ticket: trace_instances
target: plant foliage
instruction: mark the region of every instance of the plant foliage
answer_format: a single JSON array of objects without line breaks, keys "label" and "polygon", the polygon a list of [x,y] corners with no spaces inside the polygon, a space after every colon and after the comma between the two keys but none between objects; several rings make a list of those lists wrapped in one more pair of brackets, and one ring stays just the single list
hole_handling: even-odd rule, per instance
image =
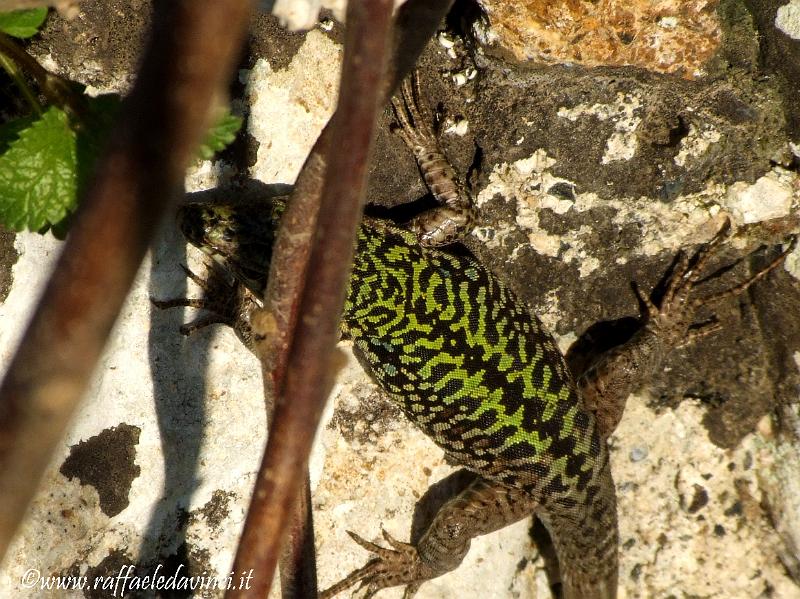
[{"label": "plant foliage", "polygon": [[47,15],[47,8],[44,7],[25,10],[17,10],[9,12],[0,12],[0,31],[17,38],[24,39],[31,37],[36,34],[43,23]]},{"label": "plant foliage", "polygon": [[[69,102],[63,101],[60,95],[45,94],[51,101],[50,105],[40,106],[37,97],[30,89],[17,64],[0,48],[0,65],[7,70],[31,105],[32,114],[24,115],[0,125],[0,223],[15,231],[28,230],[43,232],[50,228],[61,236],[93,169],[95,162],[112,126],[120,101],[116,95],[89,97],[83,94],[83,86],[68,81],[61,89],[72,90]],[[22,39],[32,37],[43,24],[47,14],[46,8],[0,13],[0,33]],[[200,158],[209,159],[232,142],[242,123],[242,119],[226,111],[209,130],[198,151]],[[81,107],[80,111],[70,109],[77,105]]]}]

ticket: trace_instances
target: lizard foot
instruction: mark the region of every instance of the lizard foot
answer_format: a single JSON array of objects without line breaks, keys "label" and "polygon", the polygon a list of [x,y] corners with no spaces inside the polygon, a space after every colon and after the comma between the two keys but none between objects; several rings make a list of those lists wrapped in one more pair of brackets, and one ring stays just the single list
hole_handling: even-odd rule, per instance
[{"label": "lizard foot", "polygon": [[165,300],[150,298],[151,304],[160,309],[167,309],[177,307],[188,307],[206,311],[207,314],[181,326],[179,330],[183,335],[188,336],[212,324],[223,324],[232,328],[239,338],[250,348],[252,343],[252,333],[250,329],[249,312],[258,305],[252,293],[244,286],[227,276],[215,262],[211,262],[209,276],[205,278],[198,275],[185,266],[180,265],[185,274],[203,290],[204,298],[176,298]]},{"label": "lizard foot", "polygon": [[718,277],[732,268],[730,264],[703,278],[703,272],[723,241],[730,234],[730,221],[726,219],[721,228],[709,242],[703,245],[691,256],[684,252],[678,253],[671,273],[664,279],[661,299],[654,299],[642,293],[637,286],[633,285],[640,304],[640,317],[643,325],[629,341],[608,351],[597,359],[580,375],[578,382],[586,408],[595,413],[600,434],[605,439],[616,429],[624,411],[625,399],[656,371],[667,353],[673,349],[687,345],[721,328],[715,314],[705,321],[695,322],[697,312],[704,307],[712,307],[721,301],[739,295],[782,263],[788,253],[794,249],[797,241],[796,236],[786,249],[771,262],[743,281],[723,291],[704,296],[696,293],[697,288],[705,282]]},{"label": "lizard foot", "polygon": [[362,547],[377,555],[362,567],[354,571],[342,580],[320,593],[320,599],[328,599],[360,582],[359,589],[365,589],[364,599],[372,597],[381,589],[393,586],[406,585],[404,599],[412,598],[421,584],[436,575],[421,559],[414,545],[395,540],[388,532],[382,530],[382,535],[391,548],[386,548],[366,540],[351,531],[347,531],[353,540]]},{"label": "lizard foot", "polygon": [[658,305],[640,291],[634,283],[634,290],[643,308],[642,316],[646,326],[659,330],[661,334],[671,338],[671,347],[681,347],[690,344],[699,338],[718,330],[720,326],[715,317],[700,323],[694,323],[695,314],[702,307],[710,307],[726,299],[739,295],[782,263],[787,255],[796,247],[798,237],[793,237],[788,247],[771,262],[740,283],[720,292],[705,296],[690,297],[692,293],[700,284],[713,279],[728,271],[732,266],[723,267],[708,276],[701,278],[704,270],[724,239],[730,235],[730,220],[726,219],[721,228],[710,241],[703,245],[690,257],[683,250],[678,254],[674,268],[666,282],[664,294]]}]

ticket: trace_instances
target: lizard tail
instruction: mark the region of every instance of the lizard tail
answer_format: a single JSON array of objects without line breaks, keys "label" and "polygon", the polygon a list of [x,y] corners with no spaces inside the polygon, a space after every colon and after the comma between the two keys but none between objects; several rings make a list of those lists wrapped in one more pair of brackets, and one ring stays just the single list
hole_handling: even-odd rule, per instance
[{"label": "lizard tail", "polygon": [[617,599],[618,561],[618,533],[615,491],[608,460],[606,458],[595,484],[586,487],[587,502],[550,502],[537,514],[548,529],[555,546],[561,573],[564,599]]}]

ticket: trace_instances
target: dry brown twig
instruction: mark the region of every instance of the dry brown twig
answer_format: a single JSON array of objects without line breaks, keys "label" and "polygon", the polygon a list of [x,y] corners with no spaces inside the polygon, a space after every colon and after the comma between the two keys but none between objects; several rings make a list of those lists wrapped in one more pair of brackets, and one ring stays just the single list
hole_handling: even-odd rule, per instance
[{"label": "dry brown twig", "polygon": [[[360,220],[368,158],[382,96],[384,64],[387,56],[392,7],[392,0],[367,0],[349,3],[343,68],[338,108],[322,135],[327,147],[348,147],[348,152],[333,152],[326,156],[312,153],[303,170],[322,190],[318,219],[293,211],[292,203],[300,197],[295,190],[276,244],[264,309],[253,318],[258,353],[264,365],[265,387],[274,389],[275,416],[233,570],[256,573],[251,588],[228,591],[227,597],[264,597],[269,590],[289,521],[297,523],[296,503],[304,485],[308,456],[321,413],[334,379],[333,355],[338,338],[338,318],[342,311],[356,229]],[[291,247],[298,243],[307,249],[315,277],[305,277],[305,264],[294,269],[300,250]],[[300,301],[297,309],[290,305],[295,290]],[[303,181],[298,181],[299,194],[303,192]],[[319,194],[304,197],[319,201]],[[292,330],[292,336],[277,333]],[[278,330],[276,322],[286,323]]]},{"label": "dry brown twig", "polygon": [[163,215],[176,200],[185,170],[207,126],[213,97],[226,88],[243,41],[252,3],[246,0],[176,0],[157,5],[153,30],[134,89],[124,103],[108,148],[97,166],[95,177],[82,199],[71,233],[0,389],[0,556],[4,553],[77,406],[144,255]]},{"label": "dry brown twig", "polygon": [[[253,589],[229,592],[228,597],[263,597],[269,588],[281,543],[288,529],[294,530],[281,561],[284,597],[310,597],[316,589],[310,519],[307,461],[317,424],[332,382],[335,363],[331,358],[338,335],[338,321],[349,270],[354,238],[363,192],[364,174],[376,113],[407,74],[449,8],[453,0],[410,0],[398,11],[392,55],[385,79],[379,78],[389,16],[369,16],[391,3],[351,3],[339,105],[336,115],[321,133],[298,177],[292,197],[282,219],[280,234],[274,247],[264,311],[252,321],[263,368],[267,404],[272,396],[278,399],[270,435],[234,566],[236,572],[254,571],[261,578]],[[348,153],[328,150],[347,146]],[[313,271],[313,283],[303,288]],[[310,243],[317,230],[313,250]],[[322,212],[318,214],[323,190]]]}]

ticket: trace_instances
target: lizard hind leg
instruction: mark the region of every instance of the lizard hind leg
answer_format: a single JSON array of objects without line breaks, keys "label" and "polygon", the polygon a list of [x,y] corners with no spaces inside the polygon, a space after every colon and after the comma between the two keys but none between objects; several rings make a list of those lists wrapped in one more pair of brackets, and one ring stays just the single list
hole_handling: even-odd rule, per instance
[{"label": "lizard hind leg", "polygon": [[781,264],[785,258],[796,247],[797,237],[793,238],[786,249],[767,265],[736,285],[722,291],[704,296],[696,294],[696,290],[704,283],[717,278],[732,268],[735,264],[721,267],[707,276],[702,276],[710,260],[717,254],[722,241],[730,235],[730,222],[727,218],[722,226],[712,239],[700,247],[690,259],[684,252],[680,254],[675,268],[667,280],[663,296],[657,306],[635,289],[641,303],[645,307],[643,316],[646,325],[662,329],[669,328],[674,330],[671,347],[682,347],[718,329],[719,325],[715,317],[701,323],[694,323],[697,312],[704,307],[712,307],[728,299],[738,296]]},{"label": "lizard hind leg", "polygon": [[710,241],[703,245],[691,256],[684,252],[679,253],[671,273],[665,278],[661,298],[652,298],[633,285],[641,306],[642,327],[625,343],[611,349],[596,359],[577,379],[586,408],[595,413],[601,436],[607,438],[614,430],[622,417],[627,397],[648,381],[661,366],[667,354],[674,349],[685,346],[721,328],[715,316],[703,322],[696,322],[697,312],[703,307],[709,308],[726,299],[739,295],[782,263],[788,253],[794,249],[797,239],[793,239],[787,248],[771,262],[743,281],[723,291],[704,296],[697,293],[697,287],[731,269],[728,265],[703,278],[704,271],[729,233],[731,223],[726,219],[721,228]]},{"label": "lizard hind leg", "polygon": [[413,153],[426,185],[440,206],[424,212],[411,220],[407,227],[418,236],[420,244],[431,247],[446,245],[458,240],[470,231],[475,220],[475,210],[471,196],[457,175],[440,146],[432,127],[433,118],[421,100],[422,96],[418,76],[414,74],[402,82],[400,95],[391,98],[395,116],[399,125],[396,131]]},{"label": "lizard hind leg", "polygon": [[328,599],[360,582],[360,588],[365,589],[365,597],[371,597],[381,589],[393,586],[406,585],[404,599],[410,599],[424,581],[437,577],[458,567],[469,550],[471,539],[497,530],[531,515],[539,504],[534,497],[525,491],[482,478],[477,478],[459,494],[445,503],[439,510],[428,529],[416,543],[405,543],[397,541],[384,531],[382,535],[391,548],[382,547],[347,531],[354,541],[375,555],[369,562],[320,594],[320,599]]}]

